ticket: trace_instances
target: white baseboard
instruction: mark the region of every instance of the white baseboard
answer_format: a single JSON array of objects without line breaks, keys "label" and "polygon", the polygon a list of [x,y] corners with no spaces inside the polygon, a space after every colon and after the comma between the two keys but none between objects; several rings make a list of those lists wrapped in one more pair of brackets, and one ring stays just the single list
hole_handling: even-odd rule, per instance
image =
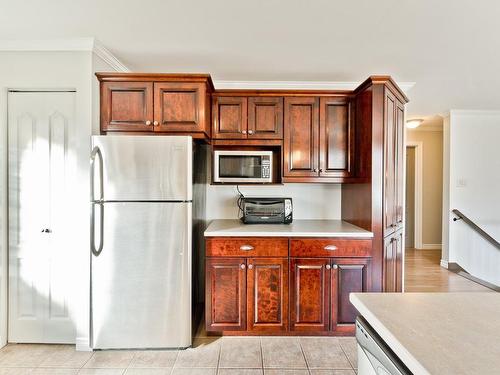
[{"label": "white baseboard", "polygon": [[448,269],[448,261],[443,259],[441,259],[440,262],[440,266],[443,268]]},{"label": "white baseboard", "polygon": [[426,250],[441,250],[442,246],[442,244],[422,244],[422,247],[419,249]]},{"label": "white baseboard", "polygon": [[76,345],[76,350],[79,351],[92,351],[92,348],[90,347],[89,338],[87,337],[82,337],[78,338],[78,336],[75,341]]}]

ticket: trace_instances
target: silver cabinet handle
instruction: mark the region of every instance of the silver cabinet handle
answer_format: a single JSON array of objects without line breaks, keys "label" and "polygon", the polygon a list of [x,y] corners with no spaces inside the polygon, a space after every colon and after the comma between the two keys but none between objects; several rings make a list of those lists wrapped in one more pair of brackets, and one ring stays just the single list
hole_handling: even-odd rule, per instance
[{"label": "silver cabinet handle", "polygon": [[[101,201],[96,203],[92,203],[91,212],[90,240],[91,241],[90,245],[91,249],[93,255],[97,257],[102,252],[104,240],[103,235],[104,235],[103,231],[104,227],[104,205]],[[100,208],[100,229],[99,227],[100,232],[99,239],[100,237],[99,245],[96,249],[95,242],[95,208],[98,204]]]},{"label": "silver cabinet handle", "polygon": [[240,267],[242,270],[246,268],[245,264],[241,264]]},{"label": "silver cabinet handle", "polygon": [[338,265],[337,264],[333,264],[332,267],[332,269],[336,270],[337,268],[338,270]]},{"label": "silver cabinet handle", "polygon": [[324,250],[331,251],[336,251],[338,249],[337,246],[333,245],[326,245],[324,248]]},{"label": "silver cabinet handle", "polygon": [[248,267],[248,269],[253,269],[253,265],[251,264],[249,264]]},{"label": "silver cabinet handle", "polygon": [[330,270],[331,266],[328,264],[324,267],[328,270]]},{"label": "silver cabinet handle", "polygon": [[246,130],[242,130],[241,133],[243,134],[247,134],[247,131]]},{"label": "silver cabinet handle", "polygon": [[248,133],[250,135],[254,134],[253,133],[253,130],[249,130]]},{"label": "silver cabinet handle", "polygon": [[149,126],[150,124],[151,126],[151,121],[148,120],[144,123]]},{"label": "silver cabinet handle", "polygon": [[159,124],[159,122],[158,121],[154,121],[153,124],[154,126],[158,126]]},{"label": "silver cabinet handle", "polygon": [[[104,198],[103,183],[103,158],[100,149],[96,146],[92,151],[90,156],[91,170],[90,181],[91,187],[91,196],[90,198],[92,202],[97,200],[101,202]],[[95,184],[94,180],[95,170],[95,161],[97,155],[100,164],[99,171],[99,188],[100,192],[98,199],[96,199],[95,194]]]},{"label": "silver cabinet handle", "polygon": [[241,247],[240,245],[240,250],[245,251],[249,251],[254,249],[254,247],[250,245],[242,245]]}]

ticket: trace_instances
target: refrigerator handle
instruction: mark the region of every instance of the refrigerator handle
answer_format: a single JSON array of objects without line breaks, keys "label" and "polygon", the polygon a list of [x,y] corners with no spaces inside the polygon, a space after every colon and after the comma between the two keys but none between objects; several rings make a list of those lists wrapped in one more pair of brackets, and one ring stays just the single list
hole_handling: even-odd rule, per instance
[{"label": "refrigerator handle", "polygon": [[[92,203],[91,208],[91,214],[90,243],[91,250],[93,255],[97,257],[101,253],[103,248],[104,220],[104,204],[100,202],[96,203]],[[95,208],[98,204],[100,208],[100,214],[99,237],[99,245],[96,249],[95,242]]]},{"label": "refrigerator handle", "polygon": [[95,146],[91,153],[90,159],[91,169],[90,183],[91,185],[91,198],[90,198],[92,202],[96,201],[95,194],[95,180],[94,182],[95,174],[95,164],[96,154],[99,159],[99,195],[98,201],[102,201],[104,197],[103,186],[103,159],[102,154],[98,146]]}]

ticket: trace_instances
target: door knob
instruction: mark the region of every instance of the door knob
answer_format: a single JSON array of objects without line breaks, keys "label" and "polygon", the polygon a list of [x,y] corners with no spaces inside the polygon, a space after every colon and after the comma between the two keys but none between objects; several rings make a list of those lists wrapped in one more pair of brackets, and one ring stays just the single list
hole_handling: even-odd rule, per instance
[{"label": "door knob", "polygon": [[253,265],[251,264],[249,264],[248,267],[248,269],[253,269]]},{"label": "door knob", "polygon": [[149,120],[144,123],[149,126],[150,124],[151,126],[151,120],[150,122]]},{"label": "door knob", "polygon": [[253,133],[253,130],[249,130],[248,133],[250,135],[254,134]]},{"label": "door knob", "polygon": [[242,130],[241,132],[242,134],[246,134],[248,132],[246,130]]},{"label": "door knob", "polygon": [[330,268],[332,267],[328,264],[324,267],[328,270],[332,269]]},{"label": "door knob", "polygon": [[246,268],[245,264],[241,264],[240,267],[242,270]]},{"label": "door knob", "polygon": [[159,124],[159,122],[158,121],[154,121],[153,124],[154,126],[158,126]]}]

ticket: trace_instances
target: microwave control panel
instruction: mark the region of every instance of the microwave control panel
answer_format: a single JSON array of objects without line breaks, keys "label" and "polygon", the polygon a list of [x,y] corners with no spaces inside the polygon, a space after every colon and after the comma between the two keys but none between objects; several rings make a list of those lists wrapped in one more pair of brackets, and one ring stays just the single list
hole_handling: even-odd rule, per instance
[{"label": "microwave control panel", "polygon": [[271,177],[270,164],[270,159],[267,155],[266,157],[263,157],[262,164],[262,178],[269,178]]}]

